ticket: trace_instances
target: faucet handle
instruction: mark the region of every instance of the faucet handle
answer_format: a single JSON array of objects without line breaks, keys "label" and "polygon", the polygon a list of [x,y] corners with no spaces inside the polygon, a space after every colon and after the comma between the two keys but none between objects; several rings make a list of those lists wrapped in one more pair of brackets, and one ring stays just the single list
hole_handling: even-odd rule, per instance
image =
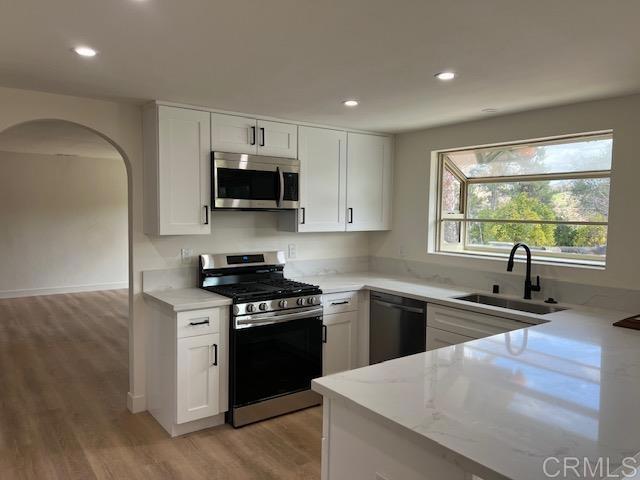
[{"label": "faucet handle", "polygon": [[532,291],[541,291],[540,278],[540,277],[538,274],[536,277],[536,285],[532,285],[531,288]]}]

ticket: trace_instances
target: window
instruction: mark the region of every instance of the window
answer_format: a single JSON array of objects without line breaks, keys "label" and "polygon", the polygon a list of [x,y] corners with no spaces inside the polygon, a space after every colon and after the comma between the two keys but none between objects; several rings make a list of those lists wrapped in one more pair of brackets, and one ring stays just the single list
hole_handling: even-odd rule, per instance
[{"label": "window", "polygon": [[437,251],[490,256],[506,256],[515,242],[525,242],[531,247],[534,258],[539,260],[597,265],[604,265],[606,257],[612,146],[612,134],[608,133],[537,142],[444,152],[439,154],[439,200]]}]

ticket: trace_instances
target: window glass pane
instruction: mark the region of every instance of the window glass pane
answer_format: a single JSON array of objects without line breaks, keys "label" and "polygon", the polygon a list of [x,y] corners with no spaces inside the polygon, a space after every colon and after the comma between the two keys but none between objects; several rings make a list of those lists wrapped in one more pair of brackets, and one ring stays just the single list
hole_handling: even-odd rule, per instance
[{"label": "window glass pane", "polygon": [[593,179],[579,179],[477,184],[468,184],[468,217],[482,219],[519,220],[585,221],[592,222],[606,222],[608,218],[610,178],[597,178]]},{"label": "window glass pane", "polygon": [[540,174],[610,170],[612,154],[612,139],[610,135],[605,137],[601,136],[591,138],[569,139],[548,144],[535,144],[507,146],[483,149],[452,152],[446,154],[447,158],[452,162],[469,178]]},{"label": "window glass pane", "polygon": [[451,244],[456,244],[456,248],[461,241],[461,222],[457,221],[445,221],[442,226],[443,230],[443,242]]},{"label": "window glass pane", "polygon": [[567,225],[498,223],[490,222],[468,222],[467,227],[467,246],[473,248],[479,247],[508,252],[515,242],[523,242],[530,246],[534,254],[577,254],[601,257],[603,260],[606,253],[607,239],[607,227],[599,225]]},{"label": "window glass pane", "polygon": [[449,170],[445,168],[443,173],[442,190],[442,209],[443,213],[461,213],[461,207],[460,203],[461,197],[461,183],[459,179],[452,174]]}]

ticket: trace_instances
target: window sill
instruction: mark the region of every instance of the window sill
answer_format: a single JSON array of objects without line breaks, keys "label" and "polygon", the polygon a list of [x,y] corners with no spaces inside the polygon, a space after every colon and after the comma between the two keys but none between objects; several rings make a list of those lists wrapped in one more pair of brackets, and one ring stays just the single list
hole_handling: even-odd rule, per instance
[{"label": "window sill", "polygon": [[[558,267],[581,268],[591,270],[606,270],[606,261],[579,260],[563,258],[556,258],[537,256],[532,258],[532,264],[537,265],[542,265]],[[427,253],[435,255],[454,257],[459,258],[485,260],[505,262],[509,259],[509,254],[501,253],[483,252],[471,251],[467,250],[458,252],[446,251],[432,251]],[[525,262],[526,256],[517,254],[515,258],[516,262]]]}]

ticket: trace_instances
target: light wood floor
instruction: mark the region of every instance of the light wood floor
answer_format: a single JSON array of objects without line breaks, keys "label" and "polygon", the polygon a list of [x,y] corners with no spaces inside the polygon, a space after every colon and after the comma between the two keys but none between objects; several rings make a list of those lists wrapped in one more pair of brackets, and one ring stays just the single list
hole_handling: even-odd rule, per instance
[{"label": "light wood floor", "polygon": [[235,430],[226,425],[174,439],[170,438],[148,413],[133,415],[126,410],[126,393],[128,389],[127,304],[126,290],[0,300],[0,479],[208,479],[272,479],[276,480],[319,479],[320,473],[321,409],[314,408]]}]

